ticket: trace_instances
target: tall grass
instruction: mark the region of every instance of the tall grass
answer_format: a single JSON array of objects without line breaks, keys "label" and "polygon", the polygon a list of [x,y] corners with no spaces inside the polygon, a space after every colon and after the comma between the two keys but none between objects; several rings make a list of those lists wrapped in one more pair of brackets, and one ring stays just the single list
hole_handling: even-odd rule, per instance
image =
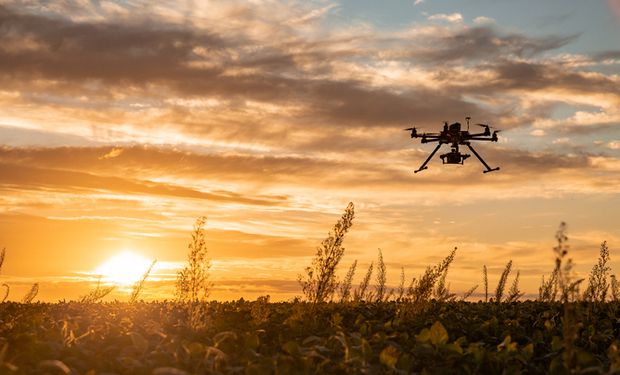
[{"label": "tall grass", "polygon": [[368,291],[368,287],[372,276],[374,266],[374,262],[371,262],[367,271],[359,286],[354,293],[354,301],[358,302],[363,301],[369,301],[372,297],[372,293]]},{"label": "tall grass", "polygon": [[401,267],[400,281],[398,289],[398,295],[397,300],[399,301],[403,299],[405,292],[405,271],[404,267]]},{"label": "tall grass", "polygon": [[357,264],[357,260],[355,260],[350,267],[343,281],[339,286],[340,302],[346,302],[350,299],[351,295],[351,291],[353,278],[356,270]]},{"label": "tall grass", "polygon": [[495,297],[494,301],[497,303],[501,303],[507,280],[512,268],[512,260],[510,260],[506,265],[500,277],[496,290]]},{"label": "tall grass", "polygon": [[590,273],[589,278],[588,286],[584,292],[583,299],[590,302],[605,302],[610,286],[610,284],[608,280],[611,268],[608,264],[610,259],[609,250],[606,242],[601,243],[598,261],[593,267]]},{"label": "tall grass", "polygon": [[207,250],[204,229],[206,222],[206,217],[199,217],[196,221],[191,236],[191,240],[188,246],[187,264],[182,270],[178,271],[177,276],[175,293],[178,300],[182,302],[196,302],[206,300],[210,294],[210,290],[212,285],[209,280],[210,261],[207,257]]},{"label": "tall grass", "polygon": [[457,248],[455,247],[447,257],[442,260],[439,264],[434,267],[427,267],[424,274],[416,282],[416,279],[412,280],[407,296],[407,300],[414,303],[421,302],[429,300],[434,290],[435,284],[448,269],[454,259]]},{"label": "tall grass", "polygon": [[32,302],[37,295],[39,290],[39,285],[38,283],[34,283],[31,288],[26,295],[22,298],[22,303],[27,304]]},{"label": "tall grass", "polygon": [[485,296],[485,302],[488,302],[488,284],[489,286],[488,279],[488,273],[486,265],[483,265],[483,280]]},{"label": "tall grass", "polygon": [[302,287],[303,292],[307,300],[315,304],[325,302],[332,299],[337,288],[338,284],[336,280],[336,269],[342,258],[345,250],[342,246],[346,234],[353,224],[354,212],[354,206],[351,201],[346,208],[344,213],[340,219],[335,225],[332,230],[318,248],[311,265],[305,269],[305,275],[299,275],[298,280]]},{"label": "tall grass", "polygon": [[[10,292],[10,288],[8,284],[4,283],[1,284],[4,290],[4,294],[2,300],[0,300],[0,303],[6,301],[8,297]],[[3,248],[0,252],[0,273],[5,259],[6,253],[6,248]]]},{"label": "tall grass", "polygon": [[132,289],[132,290],[129,301],[130,303],[134,303],[138,301],[139,296],[143,290],[147,279],[151,272],[157,261],[158,260],[153,260],[153,261],[150,266],[147,270],[143,275],[140,280],[135,283]]},{"label": "tall grass", "polygon": [[383,301],[386,296],[386,282],[387,278],[386,271],[386,266],[384,262],[382,253],[381,249],[378,249],[377,271],[376,280],[375,297],[377,302]]},{"label": "tall grass", "polygon": [[109,294],[115,289],[115,285],[104,287],[102,286],[101,281],[101,276],[99,276],[97,282],[95,289],[92,290],[87,293],[79,298],[79,302],[84,303],[95,303],[100,301]]}]

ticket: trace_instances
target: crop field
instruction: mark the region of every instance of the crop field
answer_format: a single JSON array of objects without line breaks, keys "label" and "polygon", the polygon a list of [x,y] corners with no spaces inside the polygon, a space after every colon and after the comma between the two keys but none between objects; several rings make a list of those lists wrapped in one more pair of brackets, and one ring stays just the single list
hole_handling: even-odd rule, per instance
[{"label": "crop field", "polygon": [[169,302],[145,303],[75,303],[35,304],[3,303],[0,307],[0,373],[96,374],[100,373],[141,374],[231,373],[252,374],[279,373],[519,373],[605,373],[620,369],[620,343],[616,340],[620,323],[619,303],[554,303],[532,302],[497,303],[445,302],[430,301],[414,308],[411,304],[394,302],[368,303],[330,303],[315,305],[302,302],[272,303],[265,298],[252,302],[243,301],[184,304]]}]

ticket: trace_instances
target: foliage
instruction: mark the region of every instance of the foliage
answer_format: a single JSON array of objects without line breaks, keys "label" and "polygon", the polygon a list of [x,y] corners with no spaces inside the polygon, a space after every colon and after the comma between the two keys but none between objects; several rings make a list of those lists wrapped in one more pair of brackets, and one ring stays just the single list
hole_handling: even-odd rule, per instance
[{"label": "foliage", "polygon": [[196,221],[191,236],[191,240],[188,246],[188,252],[187,265],[177,273],[176,287],[175,292],[178,300],[184,302],[196,302],[206,300],[210,293],[211,284],[209,278],[210,261],[207,257],[207,250],[205,238],[204,227],[206,223],[206,217],[199,217]]},{"label": "foliage", "polygon": [[[612,301],[604,304],[579,303],[579,324],[583,327],[574,338],[573,350],[576,354],[570,368],[565,367],[563,357],[565,351],[563,305],[556,302],[525,301],[508,304],[455,302],[429,302],[427,309],[409,319],[400,319],[397,312],[404,304],[394,302],[312,304],[303,302],[273,303],[266,297],[256,301],[208,302],[199,303],[207,325],[193,328],[183,304],[172,302],[153,302],[84,304],[74,302],[23,304],[9,302],[0,306],[0,373],[77,373],[164,374],[208,373],[229,374],[298,373],[302,374],[335,373],[341,374],[378,373],[471,373],[484,374],[529,373],[605,373],[618,368],[620,361],[617,320],[620,316],[620,304]],[[313,306],[311,314],[302,314]],[[294,318],[301,312],[302,319]]]},{"label": "foliage", "polygon": [[303,292],[307,300],[315,304],[328,301],[332,298],[337,288],[336,275],[336,269],[344,254],[343,241],[346,234],[353,224],[354,212],[354,206],[350,201],[342,216],[328,236],[317,249],[317,252],[311,266],[305,268],[305,276],[299,275],[298,280],[302,287]]},{"label": "foliage", "polygon": [[129,301],[130,303],[134,303],[137,302],[139,296],[143,289],[147,279],[151,272],[157,261],[158,260],[153,260],[153,261],[150,266],[147,270],[143,275],[140,280],[135,283],[132,289],[132,290]]}]

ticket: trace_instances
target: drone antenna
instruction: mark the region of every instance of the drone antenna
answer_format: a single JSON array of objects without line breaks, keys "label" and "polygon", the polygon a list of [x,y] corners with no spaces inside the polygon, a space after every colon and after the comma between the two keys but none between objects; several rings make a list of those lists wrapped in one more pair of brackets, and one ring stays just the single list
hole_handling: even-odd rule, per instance
[{"label": "drone antenna", "polygon": [[468,116],[466,117],[467,125],[467,131],[469,131],[470,123],[470,119],[472,118]]}]

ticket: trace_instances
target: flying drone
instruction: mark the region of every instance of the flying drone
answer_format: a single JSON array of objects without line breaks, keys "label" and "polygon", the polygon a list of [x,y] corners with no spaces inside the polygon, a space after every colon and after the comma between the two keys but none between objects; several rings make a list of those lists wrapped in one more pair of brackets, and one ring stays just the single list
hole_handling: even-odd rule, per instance
[{"label": "flying drone", "polygon": [[444,121],[444,126],[442,131],[438,133],[425,133],[419,134],[415,127],[404,129],[411,132],[411,138],[421,138],[421,143],[427,143],[438,142],[438,144],[418,170],[413,173],[417,173],[428,168],[427,164],[443,144],[451,144],[451,152],[440,155],[443,164],[463,164],[465,160],[472,155],[461,153],[458,146],[463,145],[467,146],[483,165],[487,169],[482,172],[486,173],[499,170],[499,167],[491,168],[472,146],[470,141],[483,141],[498,142],[497,134],[500,130],[496,130],[491,133],[491,126],[484,124],[474,124],[484,128],[484,131],[480,133],[469,133],[469,126],[470,117],[466,117],[467,125],[467,130],[461,130],[461,125],[458,121],[450,125]]}]

